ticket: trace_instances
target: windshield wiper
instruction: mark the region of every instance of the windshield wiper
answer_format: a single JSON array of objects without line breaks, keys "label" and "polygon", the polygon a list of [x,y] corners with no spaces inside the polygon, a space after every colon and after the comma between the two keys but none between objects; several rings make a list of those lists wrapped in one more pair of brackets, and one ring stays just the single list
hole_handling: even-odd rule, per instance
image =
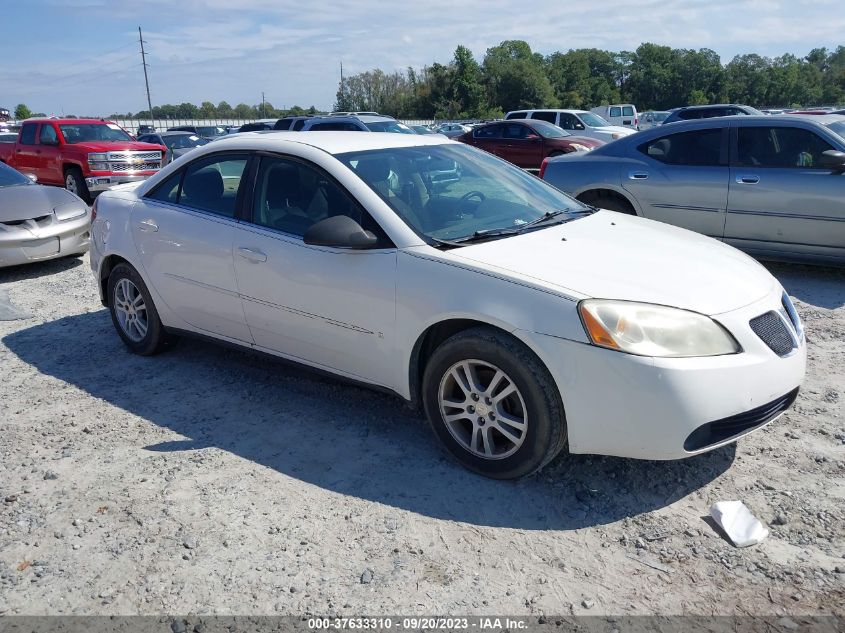
[{"label": "windshield wiper", "polygon": [[[554,219],[553,225],[563,223],[576,219],[578,215],[594,213],[597,209],[591,207],[585,210],[577,210],[573,209],[549,211],[542,216],[526,223],[512,227],[502,227],[475,231],[473,234],[449,240],[437,238],[431,238],[438,246],[457,247],[472,243],[506,236],[515,235],[540,226]],[[558,218],[562,215],[573,215],[567,219]]]}]

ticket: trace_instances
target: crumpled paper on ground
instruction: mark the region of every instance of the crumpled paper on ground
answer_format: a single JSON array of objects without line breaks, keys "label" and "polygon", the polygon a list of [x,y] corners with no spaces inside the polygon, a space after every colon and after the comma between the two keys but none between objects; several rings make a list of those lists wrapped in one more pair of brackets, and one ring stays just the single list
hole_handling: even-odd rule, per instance
[{"label": "crumpled paper on ground", "polygon": [[769,535],[769,531],[751,512],[742,501],[725,501],[716,503],[711,506],[710,513],[712,517],[728,536],[735,546],[742,548],[757,544],[763,540]]}]

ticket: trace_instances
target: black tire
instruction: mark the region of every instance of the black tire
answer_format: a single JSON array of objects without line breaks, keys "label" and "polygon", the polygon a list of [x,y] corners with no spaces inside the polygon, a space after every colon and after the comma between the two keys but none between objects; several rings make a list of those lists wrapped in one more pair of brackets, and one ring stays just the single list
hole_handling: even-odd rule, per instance
[{"label": "black tire", "polygon": [[[453,457],[468,469],[493,479],[513,479],[529,475],[539,470],[557,456],[567,444],[566,422],[563,407],[556,384],[547,369],[531,350],[510,335],[492,328],[480,327],[463,331],[443,342],[433,353],[424,370],[422,393],[425,412],[434,432]],[[511,455],[498,458],[486,458],[476,454],[459,442],[449,429],[441,411],[439,394],[442,381],[447,380],[446,375],[455,364],[470,359],[481,361],[503,371],[517,388],[524,402],[527,423],[521,446]]]},{"label": "black tire", "polygon": [[65,188],[79,196],[84,201],[87,203],[91,203],[91,197],[81,170],[79,167],[68,167],[65,171]]},{"label": "black tire", "polygon": [[578,198],[582,202],[592,205],[596,207],[630,215],[637,215],[635,210],[631,204],[620,195],[613,193],[591,193],[587,192]]},{"label": "black tire", "polygon": [[[167,332],[162,324],[148,289],[143,280],[133,267],[125,263],[120,263],[113,268],[109,276],[107,285],[109,309],[115,329],[129,350],[136,354],[147,356],[157,354],[174,345],[178,338]],[[133,340],[125,331],[118,318],[115,307],[116,303],[115,294],[117,285],[123,279],[127,279],[136,287],[142,297],[145,307],[147,327],[145,335],[139,340]]]}]

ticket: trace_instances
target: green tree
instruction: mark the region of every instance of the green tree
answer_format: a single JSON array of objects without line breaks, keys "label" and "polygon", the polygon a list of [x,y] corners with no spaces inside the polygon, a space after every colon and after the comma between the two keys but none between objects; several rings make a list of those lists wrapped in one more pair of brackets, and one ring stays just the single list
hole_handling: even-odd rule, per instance
[{"label": "green tree", "polygon": [[555,107],[557,103],[554,90],[545,69],[543,56],[532,52],[528,43],[520,40],[509,40],[487,50],[482,66],[484,72],[490,103],[506,111],[516,109],[542,107]]},{"label": "green tree", "polygon": [[217,116],[217,110],[215,106],[212,102],[208,101],[203,101],[199,108],[199,116],[202,118],[213,118]]},{"label": "green tree", "polygon": [[28,106],[22,103],[17,105],[14,111],[14,116],[16,120],[21,120],[26,119],[32,117],[32,113]]},{"label": "green tree", "polygon": [[216,116],[223,118],[231,118],[234,114],[232,107],[225,101],[220,101],[217,106],[216,111]]},{"label": "green tree", "polygon": [[454,99],[457,103],[460,110],[460,116],[470,118],[481,117],[486,107],[482,71],[480,66],[468,48],[459,44],[454,55],[454,70],[452,90]]}]

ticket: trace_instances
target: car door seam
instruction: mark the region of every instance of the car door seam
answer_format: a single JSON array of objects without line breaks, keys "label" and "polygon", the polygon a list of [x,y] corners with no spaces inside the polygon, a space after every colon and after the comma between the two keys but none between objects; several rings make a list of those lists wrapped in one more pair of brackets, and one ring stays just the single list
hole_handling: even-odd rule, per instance
[{"label": "car door seam", "polygon": [[258,304],[282,310],[303,317],[321,320],[328,324],[362,333],[362,334],[375,335],[375,332],[359,326],[340,321],[321,315],[311,313],[288,306],[278,304],[246,295],[240,294],[242,300],[250,301]]}]

